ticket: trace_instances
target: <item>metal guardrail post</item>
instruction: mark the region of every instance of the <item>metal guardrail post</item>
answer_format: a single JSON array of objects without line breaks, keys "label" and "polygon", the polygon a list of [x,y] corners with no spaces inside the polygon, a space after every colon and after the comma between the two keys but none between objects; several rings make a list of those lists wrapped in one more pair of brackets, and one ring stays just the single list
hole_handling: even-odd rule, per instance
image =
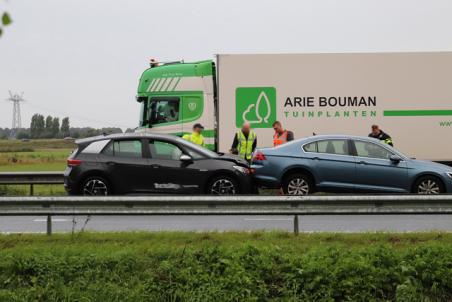
[{"label": "metal guardrail post", "polygon": [[48,236],[52,235],[52,219],[51,215],[48,215],[47,218],[47,228],[46,232]]},{"label": "metal guardrail post", "polygon": [[294,218],[294,234],[297,236],[299,233],[299,219],[298,215],[295,215]]},{"label": "metal guardrail post", "polygon": [[32,184],[30,184],[30,196],[33,196],[34,194],[34,185]]}]

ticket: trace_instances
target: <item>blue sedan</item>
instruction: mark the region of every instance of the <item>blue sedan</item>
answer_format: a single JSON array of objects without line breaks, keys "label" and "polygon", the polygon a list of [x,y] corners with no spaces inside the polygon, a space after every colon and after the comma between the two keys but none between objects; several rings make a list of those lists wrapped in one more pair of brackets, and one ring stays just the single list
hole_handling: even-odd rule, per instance
[{"label": "blue sedan", "polygon": [[452,193],[452,167],[431,162],[411,159],[393,148],[373,138],[363,137],[330,135],[332,136],[314,136],[298,140],[273,148],[263,148],[255,151],[251,168],[256,182],[260,187],[277,188],[282,188],[287,195],[306,195],[316,191],[333,192],[409,193],[429,194]]}]

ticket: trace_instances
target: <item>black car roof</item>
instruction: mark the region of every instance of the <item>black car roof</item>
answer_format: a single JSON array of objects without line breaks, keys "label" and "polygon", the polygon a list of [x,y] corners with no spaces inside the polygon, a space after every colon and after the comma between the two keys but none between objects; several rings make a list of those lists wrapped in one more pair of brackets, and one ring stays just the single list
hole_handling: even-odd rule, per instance
[{"label": "black car roof", "polygon": [[134,138],[156,138],[173,140],[177,140],[180,138],[179,137],[172,135],[154,133],[147,131],[142,131],[144,132],[122,133],[121,133],[101,135],[85,138],[76,140],[75,143],[80,145],[81,144],[82,145],[96,141],[98,141],[107,139],[111,139]]}]

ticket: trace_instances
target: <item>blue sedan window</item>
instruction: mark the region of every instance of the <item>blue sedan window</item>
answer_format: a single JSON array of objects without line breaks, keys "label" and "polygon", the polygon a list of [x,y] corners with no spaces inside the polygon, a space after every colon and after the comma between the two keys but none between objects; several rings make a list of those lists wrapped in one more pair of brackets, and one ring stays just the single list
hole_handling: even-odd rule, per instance
[{"label": "blue sedan window", "polygon": [[342,155],[349,155],[348,141],[343,139],[332,139],[330,140],[326,140],[318,141],[317,144],[318,152],[321,153],[335,154]]},{"label": "blue sedan window", "polygon": [[317,142],[311,142],[313,143],[306,144],[303,148],[305,152],[317,152]]},{"label": "blue sedan window", "polygon": [[376,144],[368,142],[360,141],[354,141],[357,153],[357,156],[364,157],[383,159],[389,159],[392,154],[391,152],[381,146],[379,146]]}]

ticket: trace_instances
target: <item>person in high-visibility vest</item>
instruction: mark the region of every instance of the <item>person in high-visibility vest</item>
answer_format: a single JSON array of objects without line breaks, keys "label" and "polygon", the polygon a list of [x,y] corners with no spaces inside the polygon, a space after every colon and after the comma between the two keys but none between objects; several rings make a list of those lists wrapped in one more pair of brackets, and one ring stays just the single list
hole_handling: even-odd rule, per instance
[{"label": "person in high-visibility vest", "polygon": [[251,162],[252,154],[256,148],[257,144],[257,136],[255,132],[251,130],[251,125],[247,122],[242,125],[242,127],[234,136],[232,146],[230,151],[233,154],[239,155],[242,159],[243,158],[249,162]]},{"label": "person in high-visibility vest", "polygon": [[187,140],[191,142],[204,147],[205,146],[205,142],[204,138],[202,134],[202,130],[205,128],[199,123],[197,123],[193,126],[193,130],[191,134],[184,134],[182,138]]},{"label": "person in high-visibility vest", "polygon": [[273,124],[273,128],[275,132],[273,138],[273,144],[275,147],[293,140],[294,139],[294,135],[292,131],[287,130],[283,128],[281,122],[277,121],[276,120]]},{"label": "person in high-visibility vest", "polygon": [[371,129],[371,133],[367,136],[378,139],[388,145],[393,146],[393,142],[391,136],[386,133],[382,130],[380,129],[378,125],[372,125]]}]

